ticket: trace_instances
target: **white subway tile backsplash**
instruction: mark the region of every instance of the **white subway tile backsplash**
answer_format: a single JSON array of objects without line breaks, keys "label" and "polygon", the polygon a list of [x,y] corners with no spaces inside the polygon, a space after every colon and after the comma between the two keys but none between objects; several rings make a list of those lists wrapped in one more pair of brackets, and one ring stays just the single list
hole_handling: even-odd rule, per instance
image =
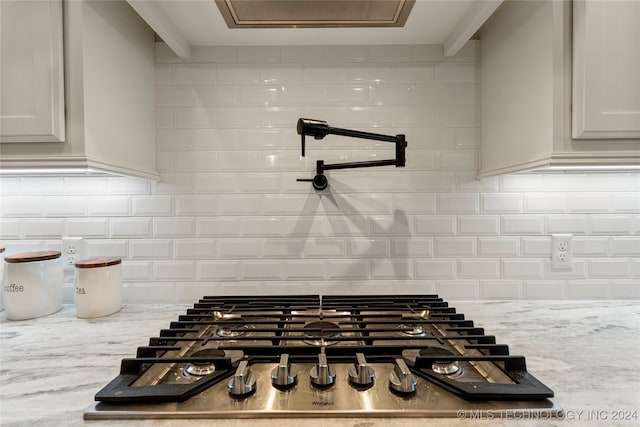
[{"label": "white subway tile backsplash", "polygon": [[349,239],[347,243],[348,251],[347,249],[348,256],[360,258],[370,258],[389,257],[390,249],[389,250],[390,244],[387,239],[373,239],[356,238],[352,239]]},{"label": "white subway tile backsplash", "polygon": [[108,220],[105,218],[73,218],[65,220],[65,230],[64,232],[65,236],[78,236],[86,238],[108,238]]},{"label": "white subway tile backsplash", "polygon": [[[556,174],[517,174],[477,180],[479,127],[478,41],[471,41],[453,58],[444,57],[441,46],[196,46],[189,60],[178,59],[164,43],[157,43],[156,68],[157,167],[162,174],[161,182],[121,177],[0,177],[0,239],[10,251],[61,248],[61,236],[84,236],[87,256],[117,256],[123,258],[126,302],[190,302],[205,294],[216,295],[319,293],[329,294],[436,293],[447,299],[491,299],[640,298],[640,173]],[[320,142],[307,137],[307,156],[300,159],[300,138],[294,126],[300,116],[325,120],[332,126],[392,135],[405,134],[408,142],[406,168],[391,167],[327,172],[330,187],[322,193],[295,179],[313,177],[318,159],[328,164],[393,158],[391,144],[331,135]],[[573,233],[574,260],[569,270],[552,270],[550,233]]]},{"label": "white subway tile backsplash", "polygon": [[629,260],[625,259],[591,259],[589,262],[589,269],[590,277],[597,278],[625,278],[629,277],[631,270],[631,264]]},{"label": "white subway tile backsplash", "polygon": [[21,220],[19,219],[0,218],[0,239],[8,240],[9,239],[19,239],[21,236]]},{"label": "white subway tile backsplash", "polygon": [[429,238],[415,238],[391,238],[391,257],[433,257],[433,239]]},{"label": "white subway tile backsplash", "polygon": [[542,260],[532,259],[501,259],[501,278],[520,278],[525,279],[533,277],[542,277],[543,271],[543,264]]},{"label": "white subway tile backsplash", "polygon": [[175,196],[175,204],[176,214],[180,216],[189,215],[214,215],[218,212],[220,203],[218,199],[210,196]]},{"label": "white subway tile backsplash", "polygon": [[282,273],[281,263],[277,261],[246,261],[242,263],[242,280],[277,280],[282,279],[283,274]]},{"label": "white subway tile backsplash", "polygon": [[255,239],[226,239],[219,239],[219,253],[221,258],[226,258],[230,259],[237,258],[257,258],[260,254],[260,241]]},{"label": "white subway tile backsplash", "polygon": [[44,238],[62,238],[64,231],[64,219],[47,219],[43,218],[41,219],[24,219],[22,223],[23,231],[23,235],[25,239]]},{"label": "white subway tile backsplash", "polygon": [[437,197],[437,201],[438,213],[445,214],[453,213],[464,214],[478,213],[478,196],[475,194],[455,193],[457,194],[439,194]]},{"label": "white subway tile backsplash", "polygon": [[133,216],[167,216],[173,214],[173,196],[134,196],[132,199],[132,212]]},{"label": "white subway tile backsplash", "polygon": [[[550,258],[551,254],[551,237],[522,237],[521,241],[522,243],[522,255],[529,257],[535,257]],[[574,242],[578,241],[577,237]]]},{"label": "white subway tile backsplash", "polygon": [[611,212],[615,213],[638,212],[640,211],[640,192],[631,192],[627,193],[615,193],[611,194],[610,200],[611,206]]},{"label": "white subway tile backsplash", "polygon": [[557,233],[583,234],[587,234],[588,225],[587,222],[587,217],[583,215],[550,215],[546,217],[546,230],[548,234]]},{"label": "white subway tile backsplash", "polygon": [[567,198],[568,211],[574,213],[586,213],[602,212],[607,213],[610,209],[610,198],[608,193],[570,193]]},{"label": "white subway tile backsplash", "polygon": [[[124,239],[96,239],[88,238],[84,244],[85,254],[87,258],[96,257],[113,257],[128,258],[128,241]],[[148,280],[151,276],[150,275],[146,275]]]},{"label": "white subway tile backsplash", "polygon": [[350,280],[367,279],[369,276],[369,267],[368,269],[369,262],[365,260],[352,260],[346,259],[342,260],[330,259],[327,262],[327,275],[329,279],[336,280]]},{"label": "white subway tile backsplash", "polygon": [[453,216],[415,216],[413,219],[414,234],[418,236],[450,235],[454,235],[456,232],[456,218]]},{"label": "white subway tile backsplash", "polygon": [[154,236],[162,238],[171,237],[189,237],[194,235],[194,219],[186,217],[178,218],[175,217],[171,218],[154,218]]},{"label": "white subway tile backsplash", "polygon": [[216,83],[216,66],[212,64],[202,63],[192,63],[190,64],[177,64],[173,65],[173,83],[180,85],[197,85],[212,84]]},{"label": "white subway tile backsplash", "polygon": [[523,281],[523,297],[527,299],[555,300],[564,299],[565,287],[565,283],[562,281],[529,280],[528,280]]},{"label": "white subway tile backsplash", "polygon": [[110,238],[137,238],[152,237],[152,222],[151,218],[113,218],[109,220],[110,226]]},{"label": "white subway tile backsplash", "polygon": [[500,227],[499,216],[464,215],[458,217],[458,234],[463,235],[498,235],[500,231]]},{"label": "white subway tile backsplash", "polygon": [[594,234],[627,235],[632,234],[637,231],[634,226],[634,218],[629,215],[589,215],[589,224],[591,233]]},{"label": "white subway tile backsplash", "polygon": [[153,276],[152,261],[132,261],[126,260],[122,262],[122,274],[123,280],[132,281],[149,281]]},{"label": "white subway tile backsplash", "polygon": [[458,273],[460,278],[497,278],[499,275],[499,260],[493,259],[458,259]]},{"label": "white subway tile backsplash", "polygon": [[414,274],[416,279],[451,279],[455,278],[456,272],[455,274],[456,268],[454,260],[450,259],[416,259],[414,263]]},{"label": "white subway tile backsplash", "polygon": [[197,239],[173,239],[173,251],[175,259],[212,259],[218,257],[217,244],[214,239],[199,238]]},{"label": "white subway tile backsplash", "polygon": [[345,240],[341,239],[310,239],[305,242],[304,251],[305,257],[315,258],[322,257],[320,258],[331,257],[341,257],[346,256],[347,250],[347,245]]},{"label": "white subway tile backsplash", "polygon": [[484,194],[480,195],[481,208],[481,212],[486,213],[493,213],[503,215],[506,213],[519,213],[523,212],[523,199],[521,194],[492,194]]},{"label": "white subway tile backsplash", "polygon": [[566,289],[567,297],[571,299],[604,299],[608,298],[608,290],[609,286],[606,281],[568,281]]},{"label": "white subway tile backsplash", "polygon": [[88,212],[90,216],[104,216],[108,217],[117,216],[125,216],[127,217],[131,215],[131,198],[128,196],[92,196],[88,198]]},{"label": "white subway tile backsplash", "polygon": [[390,280],[395,279],[412,279],[412,264],[410,260],[406,259],[371,259],[371,279],[386,279]]},{"label": "white subway tile backsplash", "polygon": [[4,194],[0,201],[0,211],[4,217],[38,217],[43,216],[44,213],[42,208],[43,204],[43,197],[36,196],[18,197],[11,196],[5,197]]},{"label": "white subway tile backsplash", "polygon": [[609,252],[609,237],[578,236],[574,236],[573,241],[573,251],[574,255],[579,257],[600,256],[607,256]]},{"label": "white subway tile backsplash", "polygon": [[450,280],[441,280],[437,282],[437,293],[445,299],[449,299],[453,300],[457,299],[461,300],[478,299],[479,295],[478,290],[479,285],[477,281],[465,280],[458,280],[454,281]]},{"label": "white subway tile backsplash", "polygon": [[567,196],[563,193],[529,193],[524,195],[524,211],[528,213],[565,213],[567,210]]},{"label": "white subway tile backsplash", "polygon": [[476,238],[458,237],[438,237],[434,239],[435,257],[472,257],[476,256]]},{"label": "white subway tile backsplash", "polygon": [[462,84],[477,83],[477,71],[475,63],[459,63],[443,62],[435,65],[435,81],[438,83],[453,83]]},{"label": "white subway tile backsplash", "polygon": [[640,238],[636,237],[624,237],[612,237],[610,242],[611,248],[611,256],[624,256],[635,257],[640,259]]},{"label": "white subway tile backsplash", "polygon": [[239,279],[240,275],[240,263],[232,260],[226,261],[214,261],[209,260],[205,261],[198,261],[197,272],[198,279],[203,280],[228,281],[235,281]]},{"label": "white subway tile backsplash", "polygon": [[515,216],[510,215],[502,217],[501,229],[503,234],[516,235],[539,235],[543,234],[543,217],[535,215],[525,215]]},{"label": "white subway tile backsplash", "polygon": [[22,195],[42,195],[61,194],[64,190],[64,179],[52,177],[53,178],[35,177],[26,177],[22,179]]},{"label": "white subway tile backsplash", "polygon": [[479,294],[481,299],[520,299],[522,292],[522,284],[518,281],[480,281],[479,286]]},{"label": "white subway tile backsplash", "polygon": [[515,257],[520,255],[520,242],[518,237],[478,237],[478,256],[483,257]]},{"label": "white subway tile backsplash", "polygon": [[285,278],[288,280],[322,280],[326,277],[324,260],[287,260],[287,262],[283,264]]},{"label": "white subway tile backsplash", "polygon": [[170,240],[151,239],[132,239],[129,244],[130,248],[129,252],[130,258],[137,259],[141,258],[158,259],[168,259],[171,255],[171,247],[172,245]]},{"label": "white subway tile backsplash", "polygon": [[164,260],[153,263],[154,278],[161,280],[195,280],[195,262],[191,261],[178,261]]},{"label": "white subway tile backsplash", "polygon": [[297,258],[302,256],[304,244],[303,240],[299,239],[282,239],[265,239],[262,245],[263,257],[268,258]]}]

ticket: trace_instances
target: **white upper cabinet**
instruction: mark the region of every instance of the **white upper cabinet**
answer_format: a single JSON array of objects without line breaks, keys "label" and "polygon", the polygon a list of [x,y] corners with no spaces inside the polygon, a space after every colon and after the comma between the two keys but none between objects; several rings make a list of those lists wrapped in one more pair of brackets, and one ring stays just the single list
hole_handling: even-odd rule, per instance
[{"label": "white upper cabinet", "polygon": [[62,1],[39,1],[1,0],[0,5],[0,142],[59,142],[65,140],[63,50]]},{"label": "white upper cabinet", "polygon": [[[524,171],[558,169],[577,170],[632,168],[640,166],[640,139],[637,133],[640,101],[640,45],[637,13],[639,2],[632,2],[628,15],[617,20],[603,12],[598,15],[607,23],[608,32],[591,28],[592,35],[584,39],[573,39],[573,3],[568,1],[505,1],[480,30],[481,130],[480,177]],[[587,112],[582,127],[594,132],[586,139],[572,138],[572,120],[580,110]],[[574,41],[576,51],[591,52],[581,55],[584,59],[583,67],[572,68]],[[574,83],[584,89],[582,99],[572,107],[572,87]],[[622,40],[614,42],[608,34],[627,34]],[[579,33],[581,24],[577,15],[575,24]],[[604,1],[597,7],[608,7],[609,1]],[[588,7],[597,2],[587,1]]]},{"label": "white upper cabinet", "polygon": [[640,1],[582,1],[574,1],[574,18],[573,87],[572,134],[574,138],[640,138]]},{"label": "white upper cabinet", "polygon": [[[64,104],[66,136],[64,142],[50,143],[47,138],[38,136],[19,143],[0,143],[0,172],[5,173],[109,173],[157,179],[155,139],[155,34],[125,1],[91,1],[69,0],[62,3],[63,21],[64,73]],[[4,108],[5,94],[5,70],[11,70],[16,76],[22,73],[29,76],[32,63],[50,63],[51,55],[47,52],[25,49],[21,58],[19,50],[13,49],[15,57],[4,59],[5,40],[3,27],[2,99]],[[31,77],[25,79],[25,87],[11,88],[10,91],[27,90],[32,99],[46,98],[53,89],[36,85],[30,86]],[[37,16],[22,16],[14,31],[21,31],[20,26],[37,28],[43,24]],[[50,2],[17,1],[16,3],[43,6]],[[3,7],[2,23],[4,28],[6,1],[0,0]],[[59,79],[58,75],[48,70],[50,80]],[[11,92],[10,100],[21,96],[16,92]],[[31,46],[25,39],[16,43]]]}]

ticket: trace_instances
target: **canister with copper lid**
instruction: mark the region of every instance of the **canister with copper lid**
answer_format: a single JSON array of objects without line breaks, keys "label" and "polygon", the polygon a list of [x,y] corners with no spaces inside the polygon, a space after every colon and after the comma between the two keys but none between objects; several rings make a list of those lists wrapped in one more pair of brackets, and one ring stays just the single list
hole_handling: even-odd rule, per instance
[{"label": "canister with copper lid", "polygon": [[63,271],[60,251],[40,251],[38,252],[27,252],[5,256],[5,273],[3,285],[3,302],[8,320],[22,320],[40,317],[57,312],[61,307],[63,296]]},{"label": "canister with copper lid", "polygon": [[75,286],[74,299],[77,316],[81,318],[92,318],[105,316],[119,311],[122,306],[122,267],[120,258],[110,257],[102,257],[83,260],[76,262]]},{"label": "canister with copper lid", "polygon": [[[3,286],[4,284],[4,262],[0,262],[0,282]],[[2,299],[3,293],[0,289],[0,311],[4,310],[3,297]],[[0,247],[0,254],[4,252],[5,248],[1,246]]]}]

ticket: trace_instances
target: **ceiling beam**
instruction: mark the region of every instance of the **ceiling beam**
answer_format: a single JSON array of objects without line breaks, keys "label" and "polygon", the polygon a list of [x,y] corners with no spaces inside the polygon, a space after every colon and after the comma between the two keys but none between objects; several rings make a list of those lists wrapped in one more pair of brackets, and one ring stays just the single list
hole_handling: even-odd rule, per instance
[{"label": "ceiling beam", "polygon": [[504,0],[476,0],[447,38],[443,45],[444,56],[448,57],[455,56],[462,48],[466,43],[480,28],[493,13],[501,4]]},{"label": "ceiling beam", "polygon": [[191,57],[191,46],[181,31],[166,15],[161,8],[161,2],[145,0],[126,0],[129,4],[147,23],[172,50],[177,56],[183,59],[187,59]]}]

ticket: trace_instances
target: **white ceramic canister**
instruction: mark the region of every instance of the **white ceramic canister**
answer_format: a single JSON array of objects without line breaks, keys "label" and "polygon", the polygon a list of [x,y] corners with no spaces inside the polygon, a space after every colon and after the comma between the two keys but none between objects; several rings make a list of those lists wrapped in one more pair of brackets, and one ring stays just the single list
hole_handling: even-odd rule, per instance
[{"label": "white ceramic canister", "polygon": [[[4,262],[0,262],[0,279],[2,284],[4,284]],[[0,291],[0,311],[4,310],[3,297],[2,299],[3,294],[4,293]],[[4,253],[5,249],[4,247],[0,247],[0,253]]]},{"label": "white ceramic canister", "polygon": [[75,263],[76,270],[74,300],[77,316],[81,318],[93,318],[105,316],[119,311],[122,306],[122,267],[120,258],[96,258],[79,261]]},{"label": "white ceramic canister", "polygon": [[3,301],[7,319],[12,320],[25,320],[45,316],[57,312],[61,307],[63,296],[63,270],[60,251],[43,251],[41,252],[30,252],[11,255],[5,257],[5,279],[3,285]]}]

